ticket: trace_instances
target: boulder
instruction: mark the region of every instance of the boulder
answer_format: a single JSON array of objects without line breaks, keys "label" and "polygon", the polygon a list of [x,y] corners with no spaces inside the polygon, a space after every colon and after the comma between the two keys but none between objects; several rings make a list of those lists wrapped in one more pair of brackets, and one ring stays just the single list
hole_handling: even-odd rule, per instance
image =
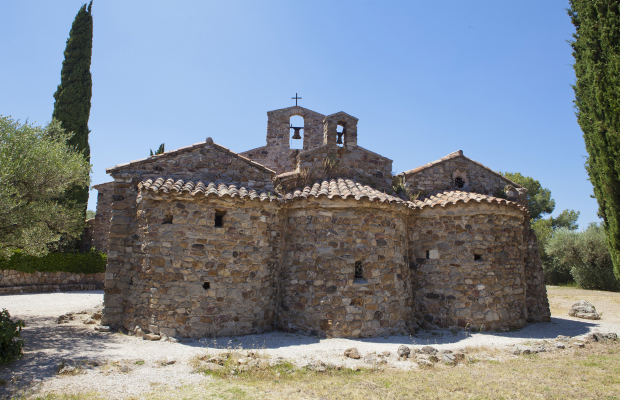
[{"label": "boulder", "polygon": [[617,334],[612,332],[613,333],[611,333],[594,332],[587,335],[587,339],[592,342],[599,341],[606,341],[610,340],[612,341],[617,340]]},{"label": "boulder", "polygon": [[594,305],[584,300],[582,300],[573,304],[570,309],[568,313],[569,316],[586,319],[597,320],[601,318],[599,314],[597,313]]},{"label": "boulder", "polygon": [[406,346],[404,345],[400,345],[397,351],[398,356],[401,357],[409,357],[410,353],[410,349]]},{"label": "boulder", "polygon": [[422,353],[430,355],[434,355],[438,353],[438,350],[431,346],[425,346],[420,349]]},{"label": "boulder", "polygon": [[344,355],[346,357],[356,359],[360,359],[361,357],[357,348],[350,348],[345,350]]},{"label": "boulder", "polygon": [[446,353],[442,354],[442,362],[446,364],[456,364],[456,360],[454,355]]}]

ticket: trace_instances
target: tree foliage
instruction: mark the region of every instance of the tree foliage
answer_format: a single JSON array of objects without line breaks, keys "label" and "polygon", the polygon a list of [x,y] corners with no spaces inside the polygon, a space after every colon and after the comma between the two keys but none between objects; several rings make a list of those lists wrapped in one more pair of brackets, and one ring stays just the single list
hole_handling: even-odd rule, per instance
[{"label": "tree foliage", "polygon": [[576,283],[584,289],[620,291],[620,282],[616,279],[610,253],[607,246],[604,230],[600,225],[592,223],[584,232],[575,232],[564,228],[556,231],[545,247],[549,256],[553,258],[555,263],[565,270],[569,270]]},{"label": "tree foliage", "polygon": [[19,359],[23,356],[23,346],[24,342],[21,338],[21,330],[25,325],[23,321],[19,320],[15,322],[10,318],[9,312],[4,308],[0,313],[0,365],[10,363]]},{"label": "tree foliage", "polygon": [[576,29],[571,44],[575,61],[576,82],[574,86],[576,114],[578,122],[582,130],[588,155],[586,167],[599,207],[599,216],[602,218],[611,255],[617,276],[620,277],[620,10],[618,0],[570,0],[570,7],[568,13]]},{"label": "tree foliage", "polygon": [[69,135],[64,133],[56,121],[43,128],[17,122],[8,117],[0,116],[0,255],[5,256],[11,254],[12,250],[21,249],[25,254],[38,255],[44,254],[62,238],[77,238],[81,234],[84,222],[82,205],[74,201],[57,201],[70,186],[89,186],[90,166],[81,153],[67,146]]},{"label": "tree foliage", "polygon": [[165,143],[162,143],[159,147],[158,149],[154,154],[152,148],[150,151],[150,156],[162,154],[165,152]]},{"label": "tree foliage", "polygon": [[520,173],[513,173],[507,172],[501,174],[516,183],[527,189],[527,204],[530,214],[530,218],[534,221],[540,218],[544,214],[551,214],[555,208],[555,202],[551,197],[551,193],[549,189],[543,188],[539,181],[528,176],[524,176]]},{"label": "tree foliage", "polygon": [[[61,72],[61,82],[54,94],[55,103],[52,118],[60,122],[63,129],[71,135],[68,145],[79,151],[89,163],[90,159],[90,149],[88,141],[89,130],[88,123],[91,105],[92,89],[92,80],[90,70],[92,52],[93,22],[91,11],[92,5],[92,0],[88,6],[83,5],[78,12],[72,25],[64,54],[64,59]],[[88,186],[80,185],[69,188],[66,197],[69,201],[75,201],[81,204],[85,213],[88,200]]]}]

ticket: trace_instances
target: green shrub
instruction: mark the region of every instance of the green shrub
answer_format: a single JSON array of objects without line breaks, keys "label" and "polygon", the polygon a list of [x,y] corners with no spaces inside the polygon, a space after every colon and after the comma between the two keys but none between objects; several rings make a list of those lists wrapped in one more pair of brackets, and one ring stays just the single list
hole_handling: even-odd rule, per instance
[{"label": "green shrub", "polygon": [[8,259],[0,259],[0,270],[14,270],[27,273],[40,272],[58,272],[81,273],[89,274],[105,272],[105,268],[107,261],[107,257],[106,253],[91,251],[86,253],[50,253],[42,257],[36,257],[22,254],[21,252],[16,252]]},{"label": "green shrub", "polygon": [[3,309],[0,313],[0,365],[10,363],[19,359],[23,356],[23,341],[21,338],[21,331],[24,326],[24,322],[20,320],[14,322],[10,319],[10,315],[6,309]]},{"label": "green shrub", "polygon": [[608,249],[604,231],[602,227],[596,224],[591,224],[584,232],[578,232],[561,229],[556,231],[546,245],[546,251],[553,259],[558,269],[570,269],[571,274],[578,285],[585,289],[615,291],[620,291],[620,283],[615,277],[610,253]]}]

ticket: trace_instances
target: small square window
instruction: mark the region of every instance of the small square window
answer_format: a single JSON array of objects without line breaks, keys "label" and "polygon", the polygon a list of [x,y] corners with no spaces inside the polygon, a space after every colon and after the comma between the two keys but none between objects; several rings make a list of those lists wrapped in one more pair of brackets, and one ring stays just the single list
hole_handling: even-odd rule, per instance
[{"label": "small square window", "polygon": [[355,264],[355,272],[354,279],[357,280],[363,280],[363,269],[361,261],[356,261]]},{"label": "small square window", "polygon": [[474,261],[482,261],[482,255],[478,254],[474,254]]},{"label": "small square window", "polygon": [[215,223],[214,227],[223,227],[223,219],[226,213],[225,211],[216,211],[215,214],[215,220],[214,218]]}]

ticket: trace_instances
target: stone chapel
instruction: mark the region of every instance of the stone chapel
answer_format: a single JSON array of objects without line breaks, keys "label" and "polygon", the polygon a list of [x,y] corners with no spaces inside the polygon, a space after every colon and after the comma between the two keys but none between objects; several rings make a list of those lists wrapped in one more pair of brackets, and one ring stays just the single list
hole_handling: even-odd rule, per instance
[{"label": "stone chapel", "polygon": [[[267,112],[267,145],[237,154],[207,138],[204,142],[106,169],[114,181],[95,186],[99,191],[93,238],[95,248],[108,252],[102,324],[175,337],[215,337],[266,332],[274,329],[331,337],[366,337],[412,333],[419,328],[452,327],[495,329],[518,328],[529,322],[551,320],[541,262],[525,201],[525,189],[458,151],[393,177],[391,160],[358,145],[358,119],[344,112],[325,115],[297,106]],[[303,116],[303,127],[291,127],[291,116]],[[291,149],[291,140],[303,140],[303,149]]]}]

